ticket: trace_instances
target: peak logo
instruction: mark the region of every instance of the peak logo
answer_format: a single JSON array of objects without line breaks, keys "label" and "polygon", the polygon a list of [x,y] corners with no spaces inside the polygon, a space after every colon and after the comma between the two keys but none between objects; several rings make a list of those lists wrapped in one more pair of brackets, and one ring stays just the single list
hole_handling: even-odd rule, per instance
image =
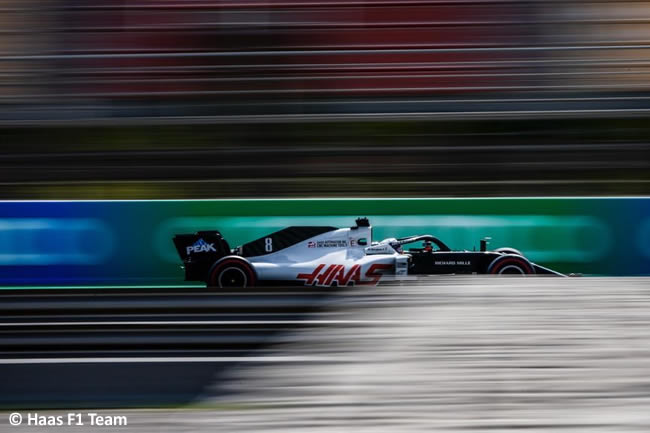
[{"label": "peak logo", "polygon": [[328,266],[324,264],[319,264],[311,274],[303,273],[298,274],[296,278],[304,281],[306,286],[332,286],[336,281],[337,287],[346,286],[350,283],[357,285],[376,285],[380,280],[384,272],[389,271],[393,269],[393,265],[387,264],[372,264],[368,269],[365,274],[366,279],[362,279],[361,272],[361,266],[357,264],[348,269],[343,265],[332,264]]},{"label": "peak logo", "polygon": [[188,255],[192,253],[217,252],[213,243],[209,243],[205,242],[201,237],[200,239],[190,246],[186,247],[186,252]]}]

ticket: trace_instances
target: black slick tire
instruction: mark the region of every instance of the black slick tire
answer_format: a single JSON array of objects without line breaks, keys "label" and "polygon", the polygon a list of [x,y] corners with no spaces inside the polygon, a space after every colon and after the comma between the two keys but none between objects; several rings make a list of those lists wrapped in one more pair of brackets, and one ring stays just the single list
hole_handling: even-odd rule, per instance
[{"label": "black slick tire", "polygon": [[488,267],[487,272],[488,274],[497,275],[528,275],[535,274],[534,266],[525,258],[519,255],[513,254],[506,254],[493,260]]},{"label": "black slick tire", "polygon": [[232,256],[234,257],[226,257],[216,262],[211,268],[208,273],[206,283],[208,287],[223,288],[243,288],[257,286],[257,277],[253,268],[249,262],[241,258]]},{"label": "black slick tire", "polygon": [[508,247],[503,247],[495,250],[493,251],[498,252],[504,254],[513,254],[521,256],[523,256],[523,254],[518,250],[514,248]]}]

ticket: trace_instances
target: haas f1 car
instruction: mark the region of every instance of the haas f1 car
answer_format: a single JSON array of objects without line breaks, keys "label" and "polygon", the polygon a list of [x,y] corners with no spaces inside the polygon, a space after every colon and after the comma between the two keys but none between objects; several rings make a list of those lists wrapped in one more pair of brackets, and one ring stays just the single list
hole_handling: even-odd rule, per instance
[{"label": "haas f1 car", "polygon": [[[508,274],[523,275],[542,274],[563,275],[531,262],[518,251],[512,248],[504,248],[488,251],[486,240],[481,240],[480,251],[452,250],[438,238],[430,235],[420,235],[401,238],[390,238],[377,242],[372,242],[372,229],[367,218],[358,218],[355,226],[348,228],[338,228],[326,226],[291,226],[232,249],[219,231],[201,231],[194,234],[179,234],[172,239],[182,260],[187,281],[204,281],[208,287],[237,288],[261,285],[289,285],[324,286],[375,285],[383,278],[401,279],[409,275],[452,274]],[[403,249],[407,244],[420,244],[418,248]]]}]

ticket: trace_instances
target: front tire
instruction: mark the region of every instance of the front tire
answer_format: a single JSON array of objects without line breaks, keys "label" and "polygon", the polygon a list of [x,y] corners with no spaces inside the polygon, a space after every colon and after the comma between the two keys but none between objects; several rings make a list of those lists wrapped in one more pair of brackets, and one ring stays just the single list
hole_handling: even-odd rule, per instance
[{"label": "front tire", "polygon": [[503,247],[495,250],[493,251],[498,252],[504,254],[513,254],[521,256],[523,256],[523,255],[519,250],[509,247]]},{"label": "front tire", "polygon": [[494,275],[528,275],[535,274],[534,266],[525,258],[519,255],[513,254],[506,254],[493,260],[491,264],[488,266],[487,273]]},{"label": "front tire", "polygon": [[243,288],[255,286],[257,283],[257,278],[254,270],[250,263],[243,259],[238,257],[227,257],[214,264],[208,273],[208,277],[206,282],[208,287],[229,288]]}]

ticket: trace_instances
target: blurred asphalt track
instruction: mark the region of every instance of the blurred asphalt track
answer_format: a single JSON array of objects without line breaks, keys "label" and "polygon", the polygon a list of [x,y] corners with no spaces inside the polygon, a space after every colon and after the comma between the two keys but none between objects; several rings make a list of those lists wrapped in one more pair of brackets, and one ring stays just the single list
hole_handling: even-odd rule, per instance
[{"label": "blurred asphalt track", "polygon": [[255,352],[257,357],[275,333],[300,325],[304,315],[318,307],[326,293],[317,290],[306,292],[293,289],[272,290],[266,289],[242,290],[235,293],[214,293],[197,287],[174,289],[129,289],[99,288],[90,289],[0,290],[0,367],[3,371],[0,387],[0,405],[19,406],[117,406],[179,404],[193,400],[214,374]]},{"label": "blurred asphalt track", "polygon": [[[108,383],[131,382],[135,388],[146,380],[166,385],[168,392],[183,384],[192,387],[199,407],[149,410],[126,409],[102,412],[129,416],[129,431],[350,431],[468,431],[646,432],[650,428],[649,319],[650,300],[648,278],[530,278],[438,277],[396,285],[344,290],[323,297],[303,298],[299,291],[283,295],[249,294],[229,300],[246,300],[266,307],[247,311],[248,319],[257,322],[255,330],[241,328],[240,341],[263,330],[268,337],[256,350],[217,355],[215,342],[232,333],[232,326],[221,329],[213,321],[219,317],[218,304],[231,295],[154,293],[147,296],[122,294],[95,296],[81,293],[44,300],[40,292],[30,301],[35,309],[19,307],[24,300],[3,298],[2,327],[3,353],[3,405],[12,399],[26,410],[37,408],[28,399],[39,399],[38,386],[58,395],[59,407],[73,407],[69,392],[78,392],[78,380],[97,381],[91,388],[98,395]],[[7,352],[6,340],[21,333],[25,343],[31,338],[63,338],[61,333],[72,332],[82,345],[96,337],[102,325],[123,340],[143,327],[165,339],[193,324],[175,325],[170,329],[150,322],[198,322],[213,346],[209,354],[182,346],[190,343],[207,344],[207,340],[195,340],[196,329],[167,341],[167,349],[147,354],[147,346],[135,344],[131,353],[105,346],[75,354],[73,362],[60,358],[72,355],[65,345],[20,354]],[[127,334],[102,321],[127,321]],[[281,305],[293,305],[293,314],[276,316]],[[192,298],[206,310],[190,312],[188,300]],[[160,305],[148,315],[143,307],[150,300]],[[10,431],[5,413],[1,417],[0,431]],[[44,366],[67,366],[67,371],[42,370]],[[61,316],[46,308],[59,301]],[[102,359],[85,364],[81,358],[92,356]],[[303,300],[318,308],[306,313]],[[38,337],[22,327],[36,326]],[[139,357],[131,364],[121,363],[129,356]],[[85,304],[85,314],[70,314]],[[34,432],[40,429],[24,427],[20,431]],[[182,356],[177,364],[168,358]],[[52,324],[62,320],[76,324]],[[103,302],[111,311],[99,307]]]}]

